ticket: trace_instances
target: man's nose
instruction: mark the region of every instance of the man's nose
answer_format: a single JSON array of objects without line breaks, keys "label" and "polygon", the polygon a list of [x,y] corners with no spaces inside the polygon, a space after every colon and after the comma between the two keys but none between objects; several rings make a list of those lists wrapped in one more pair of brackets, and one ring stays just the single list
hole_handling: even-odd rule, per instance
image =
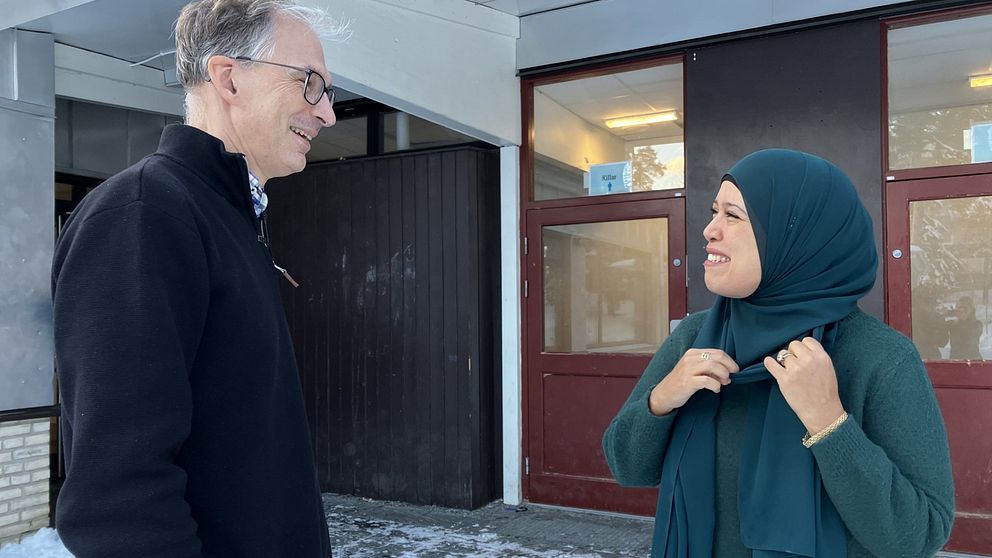
[{"label": "man's nose", "polygon": [[326,94],[321,97],[319,102],[314,107],[314,116],[322,122],[322,126],[327,127],[333,126],[336,122],[336,115],[327,95]]}]

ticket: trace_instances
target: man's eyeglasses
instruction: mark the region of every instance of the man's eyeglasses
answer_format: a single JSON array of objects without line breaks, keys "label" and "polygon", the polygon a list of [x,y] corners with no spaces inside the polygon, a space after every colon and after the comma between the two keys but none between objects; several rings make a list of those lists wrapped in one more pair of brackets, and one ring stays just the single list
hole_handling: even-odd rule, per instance
[{"label": "man's eyeglasses", "polygon": [[235,60],[273,65],[287,68],[302,72],[306,74],[306,78],[304,84],[304,97],[307,102],[312,105],[317,105],[320,101],[325,92],[330,104],[333,105],[335,97],[335,89],[326,85],[324,78],[317,72],[308,68],[298,67],[285,64],[254,59],[244,56],[233,57]]}]

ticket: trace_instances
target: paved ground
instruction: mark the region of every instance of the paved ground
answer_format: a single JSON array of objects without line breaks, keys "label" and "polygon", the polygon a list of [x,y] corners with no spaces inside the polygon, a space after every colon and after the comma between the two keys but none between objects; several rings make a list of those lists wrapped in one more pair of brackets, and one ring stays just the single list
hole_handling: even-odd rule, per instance
[{"label": "paved ground", "polygon": [[369,500],[355,497],[324,494],[324,500],[335,558],[416,557],[459,558],[464,557],[583,558],[648,557],[652,523],[644,519],[532,506],[521,509],[508,508],[498,501],[478,510],[470,511]]}]

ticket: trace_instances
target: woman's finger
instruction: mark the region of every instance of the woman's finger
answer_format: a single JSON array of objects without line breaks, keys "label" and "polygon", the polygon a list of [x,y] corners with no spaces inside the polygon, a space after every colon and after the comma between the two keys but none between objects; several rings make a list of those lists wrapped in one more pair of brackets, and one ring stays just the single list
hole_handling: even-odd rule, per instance
[{"label": "woman's finger", "polygon": [[719,393],[721,389],[722,384],[718,381],[712,377],[705,375],[695,377],[698,385],[699,385],[699,389],[707,389],[715,393]]},{"label": "woman's finger", "polygon": [[811,352],[810,348],[802,342],[797,340],[791,341],[788,346],[788,351],[796,357],[801,359],[810,356]]},{"label": "woman's finger", "polygon": [[785,372],[785,368],[781,365],[773,358],[769,356],[764,359],[763,363],[766,368],[773,377],[777,380],[779,379],[781,374]]},{"label": "woman's finger", "polygon": [[723,351],[719,349],[710,348],[700,349],[697,357],[702,361],[713,363],[718,363],[725,367],[730,373],[733,373],[739,371],[739,367],[733,359]]}]

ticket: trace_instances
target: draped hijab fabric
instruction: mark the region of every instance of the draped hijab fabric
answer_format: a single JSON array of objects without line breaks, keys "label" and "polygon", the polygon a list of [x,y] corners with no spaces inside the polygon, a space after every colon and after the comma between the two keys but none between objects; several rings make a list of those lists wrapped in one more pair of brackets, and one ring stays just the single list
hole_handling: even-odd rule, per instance
[{"label": "draped hijab fabric", "polygon": [[[804,152],[770,148],[749,155],[733,166],[725,177],[741,191],[756,238],[761,264],[761,281],[755,292],[744,300],[718,296],[693,344],[693,348],[718,348],[729,354],[741,367],[724,389],[751,389],[739,473],[738,508],[742,541],[755,558],[809,557],[814,558],[843,558],[846,554],[846,531],[824,488],[810,451],[799,443],[806,431],[762,363],[765,356],[772,356],[792,341],[811,334],[831,353],[838,321],[856,309],[858,300],[873,287],[877,265],[871,220],[848,177],[830,162]],[[712,558],[715,521],[715,475],[717,394],[701,389],[678,412],[664,459],[651,558]]]}]

